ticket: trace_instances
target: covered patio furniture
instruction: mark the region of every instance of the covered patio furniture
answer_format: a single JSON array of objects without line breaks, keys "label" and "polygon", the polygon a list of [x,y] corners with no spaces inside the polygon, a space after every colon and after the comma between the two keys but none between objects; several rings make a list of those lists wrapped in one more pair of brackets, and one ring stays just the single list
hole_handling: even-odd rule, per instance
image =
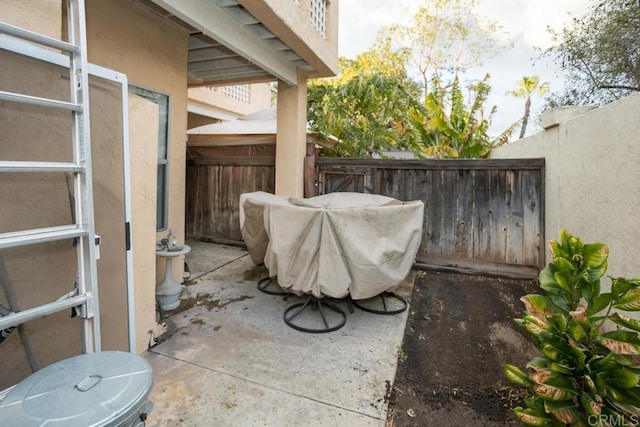
[{"label": "covered patio furniture", "polygon": [[[354,300],[365,300],[394,290],[408,274],[412,266],[421,241],[424,204],[420,201],[404,202],[384,196],[358,193],[333,193],[306,199],[277,196],[262,192],[242,194],[240,201],[241,211],[240,218],[242,234],[254,264],[264,263],[268,269],[270,277],[276,277],[280,287],[287,292],[299,295],[308,295],[316,300],[327,297],[340,299],[348,297]],[[317,304],[311,298],[307,305]]]}]

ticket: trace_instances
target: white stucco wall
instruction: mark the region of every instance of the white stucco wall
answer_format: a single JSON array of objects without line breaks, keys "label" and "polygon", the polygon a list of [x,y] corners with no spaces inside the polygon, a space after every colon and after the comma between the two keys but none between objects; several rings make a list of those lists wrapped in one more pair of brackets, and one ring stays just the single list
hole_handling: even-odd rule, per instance
[{"label": "white stucco wall", "polygon": [[[539,133],[496,149],[492,151],[491,158],[521,158],[542,157],[546,158],[545,232],[547,240],[556,239],[560,228],[566,228],[586,242],[606,242],[610,250],[608,276],[640,277],[640,218],[640,94],[636,94],[569,120]],[[547,251],[547,262],[551,261]]]}]

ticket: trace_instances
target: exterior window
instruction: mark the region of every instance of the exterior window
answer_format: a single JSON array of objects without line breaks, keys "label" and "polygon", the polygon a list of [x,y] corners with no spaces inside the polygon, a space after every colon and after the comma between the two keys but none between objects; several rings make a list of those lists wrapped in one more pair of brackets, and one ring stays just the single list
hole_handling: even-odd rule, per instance
[{"label": "exterior window", "polygon": [[169,159],[168,152],[169,146],[168,142],[169,128],[169,96],[167,95],[130,85],[129,86],[129,92],[140,96],[157,104],[159,113],[158,144],[157,181],[156,230],[160,231],[168,228],[168,183]]}]

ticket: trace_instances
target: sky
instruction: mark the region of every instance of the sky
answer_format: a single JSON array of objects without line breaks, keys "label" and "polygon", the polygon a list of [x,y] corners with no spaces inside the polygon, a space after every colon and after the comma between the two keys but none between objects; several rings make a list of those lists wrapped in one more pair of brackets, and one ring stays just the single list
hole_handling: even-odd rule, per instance
[{"label": "sky", "polygon": [[[524,100],[505,94],[510,90],[514,89],[518,80],[523,76],[538,75],[541,82],[548,82],[552,91],[561,91],[563,86],[555,66],[550,59],[539,59],[535,48],[546,48],[552,45],[551,37],[546,30],[547,26],[559,30],[574,16],[582,16],[588,11],[589,0],[479,0],[478,13],[497,21],[507,33],[505,44],[514,47],[508,47],[495,57],[485,60],[482,66],[469,71],[468,77],[481,79],[487,72],[491,74],[490,82],[492,90],[487,102],[488,107],[496,105],[499,111],[494,115],[490,133],[495,136],[521,117],[524,110]],[[408,23],[410,17],[420,4],[420,0],[340,0],[339,5],[339,55],[353,59],[357,54],[370,49],[380,28],[395,23]],[[536,123],[536,117],[542,106],[544,100],[533,97],[532,102],[532,114],[527,131],[527,136],[541,130]]]}]

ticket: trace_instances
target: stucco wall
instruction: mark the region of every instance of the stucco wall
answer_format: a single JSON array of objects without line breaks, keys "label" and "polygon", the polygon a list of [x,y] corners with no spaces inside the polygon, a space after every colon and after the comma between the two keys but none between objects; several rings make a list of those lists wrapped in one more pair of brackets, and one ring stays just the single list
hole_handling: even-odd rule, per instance
[{"label": "stucco wall", "polygon": [[0,20],[10,24],[55,38],[60,39],[61,28],[60,18],[62,15],[62,0],[0,0]]},{"label": "stucco wall", "polygon": [[[170,179],[169,224],[181,240],[184,233],[184,180],[187,103],[186,81],[187,33],[134,2],[123,0],[105,1],[87,0],[89,61],[128,74],[130,83],[170,95]],[[97,232],[103,236],[103,257],[98,266],[100,277],[105,271],[111,284],[100,288],[104,348],[127,350],[126,321],[126,289],[123,274],[125,252],[123,236],[121,151],[119,93],[104,87],[97,92],[92,89],[92,136],[94,140],[95,187],[97,222],[105,221]],[[155,240],[164,234],[155,232],[157,139],[157,112],[133,103],[131,118],[133,181],[133,239],[136,294],[137,352],[145,351],[148,341],[147,331],[155,324],[155,282],[162,277],[156,277]],[[0,159],[7,160],[71,161],[69,113],[0,101]],[[62,174],[2,174],[0,189],[0,232],[72,223],[65,179]],[[72,289],[76,270],[76,251],[68,240],[2,251],[2,255],[22,309],[54,300]],[[58,67],[39,63],[5,52],[0,52],[0,78],[3,90],[68,100],[69,86],[68,73]],[[43,366],[80,353],[80,323],[64,312],[26,324],[39,364]],[[59,38],[62,25],[61,1],[0,1],[2,20]],[[18,335],[14,333],[2,346],[3,374],[0,378],[0,390],[19,381],[30,373]],[[181,269],[176,267],[176,279],[181,279]],[[0,292],[0,304],[8,305]]]},{"label": "stucco wall", "polygon": [[200,103],[205,106],[208,105],[215,106],[216,109],[222,110],[228,114],[237,117],[268,108],[270,107],[271,101],[271,91],[268,83],[264,83],[249,84],[249,89],[250,97],[249,102],[244,102],[225,95],[222,91],[222,87],[210,87],[212,88],[202,87],[192,88],[188,90],[188,97],[190,102]]},{"label": "stucco wall", "polygon": [[[0,101],[0,160],[71,161],[71,126],[68,112]],[[24,309],[53,301],[72,290],[75,279],[76,252],[69,240],[18,248],[4,249],[0,251],[20,309]],[[1,173],[0,178],[0,232],[5,232],[70,224],[71,218],[67,188],[63,173]],[[60,99],[68,99],[69,86],[68,73],[55,66],[36,63],[20,56],[0,51],[0,81],[4,90]],[[30,337],[37,361],[44,366],[80,352],[80,322],[70,319],[69,312],[62,312],[27,323],[25,327]],[[31,374],[17,331],[2,343],[0,351],[3,368],[0,377],[0,390]],[[9,307],[4,295],[0,290],[0,304]]]},{"label": "stucco wall", "polygon": [[[640,277],[640,262],[637,255],[640,251],[640,168],[640,151],[638,147],[640,140],[640,93],[623,99],[567,121],[542,132],[493,150],[491,158],[517,158],[546,157],[545,231],[547,240],[555,239],[560,228],[564,227],[587,242],[599,241],[608,244],[610,251],[608,274],[614,276]],[[547,251],[547,262],[551,261]]]},{"label": "stucco wall", "polygon": [[[169,147],[169,202],[168,223],[180,241],[184,241],[184,217],[185,155],[187,112],[187,76],[186,71],[188,34],[178,26],[165,20],[138,4],[127,0],[114,0],[110,1],[88,0],[87,5],[88,46],[90,62],[107,67],[126,74],[130,84],[169,95],[170,100]],[[136,288],[148,295],[148,290],[154,290],[156,281],[162,279],[164,265],[160,260],[156,269],[157,277],[149,277],[149,266],[156,265],[155,240],[138,240],[134,249],[134,278]],[[143,175],[136,174],[132,184],[134,195],[146,188],[145,197],[136,201],[136,211],[132,214],[139,219],[132,223],[132,230],[136,234],[136,227],[145,227],[141,234],[147,236],[149,223],[154,224],[156,207],[155,202],[156,172]],[[148,301],[136,301],[138,330],[149,330],[155,321],[155,302],[150,306]],[[139,155],[141,140],[131,140],[133,154],[131,160],[133,170],[141,159]],[[149,124],[131,119],[130,126],[132,134],[139,131],[135,128],[140,125],[145,132]],[[182,263],[176,262],[174,272],[176,281],[182,282]],[[146,349],[146,343],[138,340],[138,352]],[[156,233],[155,239],[163,238],[166,232]],[[153,194],[148,194],[148,189],[153,189]],[[145,160],[149,152],[144,150]]]}]

